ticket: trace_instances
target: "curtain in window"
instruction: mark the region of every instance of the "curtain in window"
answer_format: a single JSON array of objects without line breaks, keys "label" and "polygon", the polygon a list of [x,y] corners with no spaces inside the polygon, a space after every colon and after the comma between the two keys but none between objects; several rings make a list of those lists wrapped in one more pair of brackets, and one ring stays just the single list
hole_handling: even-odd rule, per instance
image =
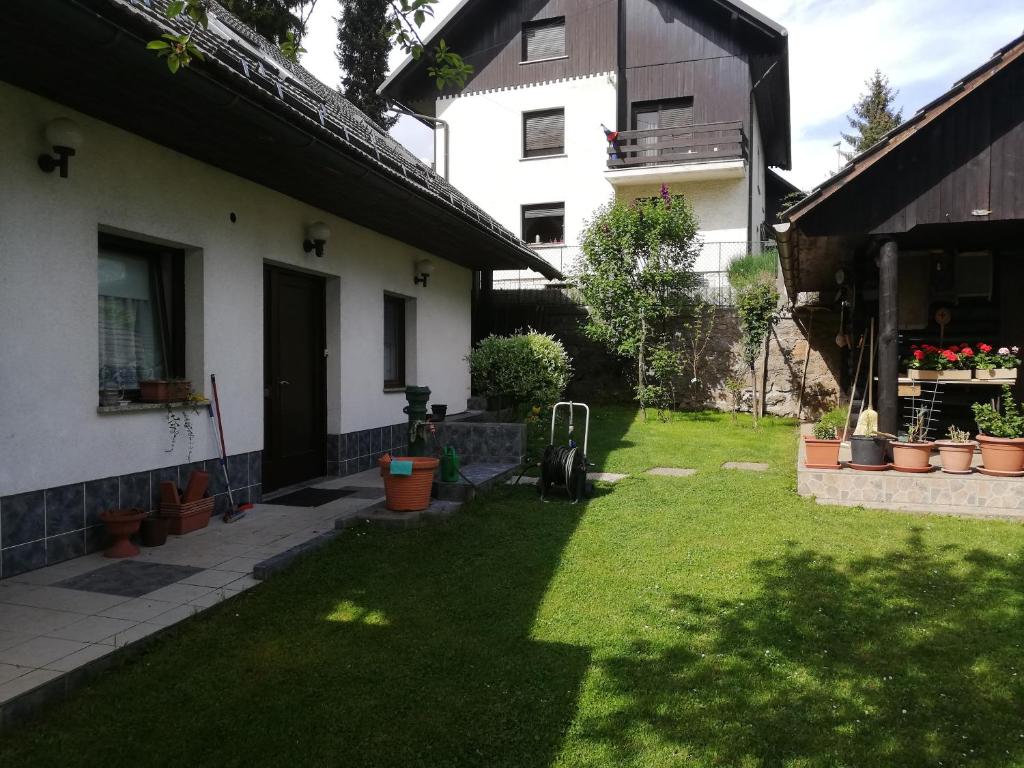
[{"label": "curtain in window", "polygon": [[99,258],[98,334],[99,338],[99,386],[118,386],[125,389],[137,389],[139,380],[166,377],[166,367],[154,293],[155,278],[150,260],[144,256],[101,251]]}]

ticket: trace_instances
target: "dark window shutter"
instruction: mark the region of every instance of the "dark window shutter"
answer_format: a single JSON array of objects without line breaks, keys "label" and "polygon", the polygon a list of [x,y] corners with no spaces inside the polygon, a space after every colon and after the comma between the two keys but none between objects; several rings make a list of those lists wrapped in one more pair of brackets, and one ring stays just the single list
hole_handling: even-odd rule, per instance
[{"label": "dark window shutter", "polygon": [[523,117],[523,128],[524,134],[523,149],[524,157],[532,157],[564,153],[564,109],[558,109],[539,112],[525,113]]},{"label": "dark window shutter", "polygon": [[525,219],[545,218],[547,217],[564,216],[564,204],[546,204],[542,206],[524,206],[523,211],[523,215]]},{"label": "dark window shutter", "polygon": [[692,127],[693,123],[693,108],[692,101],[676,102],[667,104],[662,107],[659,117],[659,128],[671,128]]},{"label": "dark window shutter", "polygon": [[564,17],[549,19],[538,22],[531,22],[523,25],[523,61],[529,61],[566,56],[565,35],[565,21]]}]

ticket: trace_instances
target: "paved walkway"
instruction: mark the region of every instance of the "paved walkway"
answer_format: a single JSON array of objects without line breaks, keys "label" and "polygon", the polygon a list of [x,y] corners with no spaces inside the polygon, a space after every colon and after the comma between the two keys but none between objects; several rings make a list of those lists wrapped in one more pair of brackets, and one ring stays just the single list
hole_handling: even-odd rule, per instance
[{"label": "paved walkway", "polygon": [[10,703],[0,722],[6,721],[18,697],[187,618],[260,583],[252,576],[255,565],[335,530],[335,520],[353,516],[383,498],[382,481],[376,468],[357,475],[315,483],[314,487],[337,487],[380,488],[380,494],[343,498],[315,508],[258,504],[242,519],[229,525],[215,518],[206,528],[181,537],[170,536],[165,546],[143,549],[137,557],[113,561],[96,553],[0,581],[0,710]]}]

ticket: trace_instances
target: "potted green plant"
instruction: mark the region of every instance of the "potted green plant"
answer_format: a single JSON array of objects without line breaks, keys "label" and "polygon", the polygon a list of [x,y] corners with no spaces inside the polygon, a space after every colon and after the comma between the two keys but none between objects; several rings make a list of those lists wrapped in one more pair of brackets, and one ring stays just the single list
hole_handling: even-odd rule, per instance
[{"label": "potted green plant", "polygon": [[1018,346],[1008,347],[1003,346],[997,349],[986,343],[977,343],[978,351],[975,358],[975,370],[974,374],[976,379],[1017,380],[1017,369],[1021,362],[1019,356],[1020,350]]},{"label": "potted green plant", "polygon": [[952,345],[940,348],[929,344],[911,346],[911,356],[905,360],[908,371],[908,377],[912,379],[933,381],[942,380],[964,380],[972,378],[974,350],[967,345]]},{"label": "potted green plant", "polygon": [[948,437],[944,440],[937,440],[935,444],[939,451],[943,472],[954,474],[970,474],[975,450],[978,444],[970,436],[969,432],[960,429],[951,424],[948,431]]},{"label": "potted green plant", "polygon": [[812,435],[805,437],[805,467],[812,469],[840,469],[839,454],[841,442],[838,436],[839,430],[833,423],[826,418],[829,414],[825,414],[813,427]]},{"label": "potted green plant", "polygon": [[1001,402],[981,403],[973,403],[972,410],[980,432],[976,437],[981,449],[983,464],[979,471],[985,474],[1001,476],[1024,476],[1024,408],[1015,401],[1009,385],[1003,384]]},{"label": "potted green plant", "polygon": [[893,458],[893,468],[898,471],[915,472],[926,472],[931,471],[930,458],[933,446],[932,442],[926,439],[928,430],[928,408],[920,407],[913,412],[905,438],[891,441],[891,447]]}]

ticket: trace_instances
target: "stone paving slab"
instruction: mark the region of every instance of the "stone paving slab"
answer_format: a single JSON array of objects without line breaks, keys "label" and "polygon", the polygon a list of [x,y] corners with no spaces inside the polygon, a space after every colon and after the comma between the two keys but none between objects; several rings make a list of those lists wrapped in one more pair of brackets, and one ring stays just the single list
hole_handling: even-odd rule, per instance
[{"label": "stone paving slab", "polygon": [[696,474],[697,470],[692,468],[662,467],[655,467],[646,471],[646,474],[658,476],[681,477],[688,477]]},{"label": "stone paving slab", "polygon": [[757,472],[764,472],[769,470],[770,468],[769,464],[757,462],[726,462],[722,464],[722,469],[732,469]]},{"label": "stone paving slab", "polygon": [[412,528],[430,521],[443,519],[451,516],[462,506],[462,502],[433,499],[426,510],[407,512],[394,512],[387,509],[383,501],[356,513],[339,518],[334,525],[340,530],[361,525],[367,525],[398,529]]},{"label": "stone paving slab", "polygon": [[629,475],[625,474],[604,472],[590,472],[588,475],[588,480],[605,482],[613,484],[625,479]]}]

